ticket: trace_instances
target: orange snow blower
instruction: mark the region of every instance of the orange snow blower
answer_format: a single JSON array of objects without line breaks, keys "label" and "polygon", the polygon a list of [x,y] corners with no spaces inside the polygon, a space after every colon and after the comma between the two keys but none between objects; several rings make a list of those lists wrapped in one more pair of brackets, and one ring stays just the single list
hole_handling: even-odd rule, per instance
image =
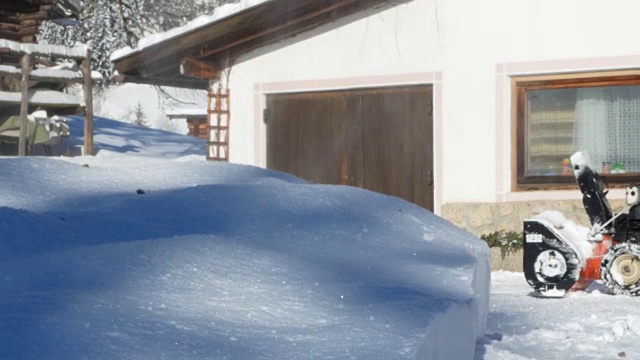
[{"label": "orange snow blower", "polygon": [[523,261],[525,278],[538,296],[549,297],[562,297],[569,291],[584,290],[595,280],[602,280],[605,286],[614,293],[636,296],[640,295],[640,198],[638,186],[633,185],[626,188],[626,197],[627,209],[614,215],[607,199],[602,178],[590,168],[588,158],[585,154],[579,152],[570,157],[576,179],[583,196],[583,205],[592,226],[588,233],[582,238],[563,230],[563,225],[544,218],[529,219],[524,221],[524,256]]}]

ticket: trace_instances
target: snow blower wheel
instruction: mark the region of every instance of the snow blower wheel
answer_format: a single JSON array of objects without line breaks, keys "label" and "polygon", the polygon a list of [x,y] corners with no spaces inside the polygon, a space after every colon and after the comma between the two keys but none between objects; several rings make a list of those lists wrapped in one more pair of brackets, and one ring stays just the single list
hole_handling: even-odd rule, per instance
[{"label": "snow blower wheel", "polygon": [[627,242],[617,244],[611,247],[604,256],[601,263],[601,278],[603,282],[612,293],[623,295],[640,296],[640,245],[633,243]]},{"label": "snow blower wheel", "polygon": [[567,264],[565,258],[556,250],[546,250],[538,255],[534,267],[535,272],[539,280],[546,283],[553,283],[558,282],[567,271]]},{"label": "snow blower wheel", "polygon": [[544,297],[563,297],[568,290],[575,284],[579,277],[580,271],[580,261],[575,251],[565,242],[559,236],[551,224],[543,220],[525,220],[523,267],[526,279],[530,286],[534,289],[537,296]]}]

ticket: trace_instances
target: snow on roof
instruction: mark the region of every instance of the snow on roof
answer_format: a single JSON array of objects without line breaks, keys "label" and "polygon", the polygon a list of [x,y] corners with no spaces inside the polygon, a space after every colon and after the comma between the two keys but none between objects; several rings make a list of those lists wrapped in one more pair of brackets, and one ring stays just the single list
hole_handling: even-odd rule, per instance
[{"label": "snow on roof", "polygon": [[21,73],[21,71],[17,68],[13,66],[7,65],[0,65],[0,73],[3,73],[7,75],[20,75]]},{"label": "snow on roof", "polygon": [[[67,79],[71,80],[79,77],[82,78],[83,76],[78,67],[76,63],[62,63],[57,65],[47,68],[38,69],[31,71],[31,74],[37,77],[41,77],[61,79]],[[102,81],[103,79],[102,74],[97,71],[92,71],[91,76],[94,81]]]},{"label": "snow on roof", "polygon": [[[32,80],[52,79],[73,81],[82,80],[83,76],[79,70],[77,64],[73,63],[63,63],[58,65],[47,68],[43,68],[32,70],[30,73]],[[14,66],[8,65],[0,65],[0,74],[12,76],[21,76],[21,70]],[[103,80],[102,75],[96,71],[92,71],[91,74],[92,80],[98,82]]]},{"label": "snow on roof", "polygon": [[85,45],[80,45],[73,47],[73,48],[59,45],[43,44],[24,44],[9,40],[4,39],[0,39],[0,49],[7,49],[13,53],[24,54],[44,55],[49,56],[53,55],[54,56],[81,59],[87,56],[89,47]]},{"label": "snow on roof", "polygon": [[[84,105],[84,101],[76,96],[52,90],[39,89],[29,91],[29,103],[35,105],[62,106],[62,107],[69,106],[77,106]],[[21,93],[17,92],[10,92],[0,91],[0,104],[20,104],[21,100]]]},{"label": "snow on roof", "polygon": [[176,37],[194,30],[202,28],[247,9],[272,0],[241,0],[235,3],[227,4],[217,7],[212,15],[204,15],[199,17],[180,27],[175,28],[165,32],[153,34],[141,39],[135,49],[129,47],[125,47],[117,50],[112,53],[110,59],[113,61],[123,58],[151,46]]},{"label": "snow on roof", "polygon": [[206,116],[207,114],[207,109],[204,107],[200,108],[176,108],[166,111],[166,115],[170,117],[175,117],[200,116]]},{"label": "snow on roof", "polygon": [[[34,77],[47,78],[66,80],[82,79],[83,76],[80,71],[76,70],[76,71],[69,69],[37,69],[32,71],[31,73]],[[103,78],[101,74],[96,71],[92,71],[91,76],[94,81],[101,81]]]}]

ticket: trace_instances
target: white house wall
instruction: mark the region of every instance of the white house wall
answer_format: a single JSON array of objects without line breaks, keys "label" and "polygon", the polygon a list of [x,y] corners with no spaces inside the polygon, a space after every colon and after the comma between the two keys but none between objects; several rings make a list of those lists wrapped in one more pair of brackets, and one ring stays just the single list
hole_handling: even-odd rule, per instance
[{"label": "white house wall", "polygon": [[636,67],[640,67],[640,23],[636,18],[640,11],[640,2],[632,1],[558,0],[515,0],[457,1],[413,0],[380,12],[374,9],[249,54],[232,67],[230,78],[232,120],[230,158],[234,162],[265,166],[265,129],[262,118],[265,94],[292,91],[309,91],[336,88],[414,84],[434,84],[435,209],[438,214],[441,204],[460,202],[494,202],[549,198],[579,199],[577,192],[530,192],[512,193],[511,188],[511,76],[516,75]]},{"label": "white house wall", "polygon": [[[231,104],[232,119],[230,145],[230,161],[266,166],[266,135],[262,117],[265,95],[269,93],[415,84],[433,84],[436,98],[440,87],[439,71],[442,67],[443,52],[440,44],[438,14],[440,5],[429,1],[411,1],[386,10],[372,9],[335,22],[341,26],[328,25],[273,46],[266,47],[238,60],[230,74]],[[443,172],[437,170],[437,154],[434,160],[436,183]],[[434,196],[435,205],[442,201],[436,188]],[[434,123],[440,110],[436,105],[434,111]],[[438,142],[437,132],[433,141]],[[246,99],[254,99],[250,105]],[[417,40],[424,44],[418,47]]]}]

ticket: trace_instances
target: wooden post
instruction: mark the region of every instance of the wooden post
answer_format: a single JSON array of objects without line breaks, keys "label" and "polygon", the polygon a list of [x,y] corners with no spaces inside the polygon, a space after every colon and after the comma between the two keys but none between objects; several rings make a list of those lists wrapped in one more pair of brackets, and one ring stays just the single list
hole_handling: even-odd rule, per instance
[{"label": "wooden post", "polygon": [[81,71],[84,77],[83,87],[84,91],[85,103],[84,137],[84,155],[93,155],[93,133],[94,129],[93,118],[93,105],[92,88],[91,65],[91,52],[87,50],[87,57],[81,62]]},{"label": "wooden post", "polygon": [[30,55],[28,53],[22,56],[21,67],[22,74],[21,81],[21,95],[20,118],[20,125],[18,149],[18,156],[26,156],[27,146],[26,140],[28,125],[28,103],[29,101],[28,96],[29,84],[28,80],[30,69],[30,64],[31,62]]}]

